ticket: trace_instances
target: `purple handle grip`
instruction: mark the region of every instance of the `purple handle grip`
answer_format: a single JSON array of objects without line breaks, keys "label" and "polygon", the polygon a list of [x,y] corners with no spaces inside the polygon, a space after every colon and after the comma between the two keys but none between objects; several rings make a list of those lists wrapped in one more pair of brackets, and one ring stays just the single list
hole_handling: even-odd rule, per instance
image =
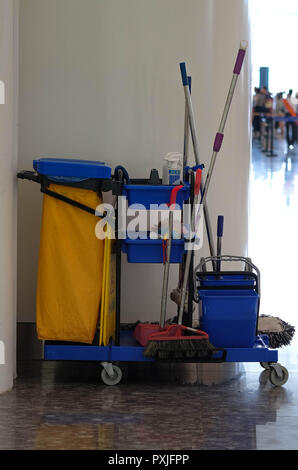
[{"label": "purple handle grip", "polygon": [[217,133],[216,136],[213,149],[214,152],[219,152],[221,148],[224,137],[224,134],[220,133]]},{"label": "purple handle grip", "polygon": [[238,55],[236,61],[233,73],[239,75],[241,72],[241,70],[245,56],[246,50],[242,49],[239,49]]}]

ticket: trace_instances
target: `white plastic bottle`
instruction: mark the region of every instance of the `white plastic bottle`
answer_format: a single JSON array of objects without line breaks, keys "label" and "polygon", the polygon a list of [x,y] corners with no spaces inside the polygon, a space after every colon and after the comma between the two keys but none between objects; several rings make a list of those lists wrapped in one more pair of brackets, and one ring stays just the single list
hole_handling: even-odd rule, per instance
[{"label": "white plastic bottle", "polygon": [[162,180],[164,185],[179,185],[182,179],[182,158],[183,158],[182,154],[175,152],[171,152],[166,155],[164,159],[163,170],[163,180]]}]

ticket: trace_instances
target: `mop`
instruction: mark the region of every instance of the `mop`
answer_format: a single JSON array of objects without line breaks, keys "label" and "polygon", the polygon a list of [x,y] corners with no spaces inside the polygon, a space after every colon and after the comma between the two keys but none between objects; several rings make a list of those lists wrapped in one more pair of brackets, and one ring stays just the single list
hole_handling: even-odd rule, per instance
[{"label": "mop", "polygon": [[[187,76],[186,68],[185,63],[181,63],[180,66],[185,97],[185,114],[184,137],[184,145],[183,168],[184,172],[187,163],[188,157],[189,130],[190,128],[192,140],[195,160],[197,168],[200,166],[198,139],[195,123],[195,119],[194,114],[191,96],[191,85],[192,81],[190,76]],[[208,241],[210,253],[211,257],[215,255],[215,250],[212,232],[209,212],[207,204],[205,204],[203,209],[204,209],[205,222]],[[204,181],[202,180],[201,190],[201,194],[203,194],[204,186]],[[215,269],[215,263],[214,265],[214,271]]]},{"label": "mop", "polygon": [[[148,357],[160,358],[165,359],[189,357],[195,357],[198,353],[201,357],[208,356],[214,349],[206,336],[206,333],[183,326],[182,321],[185,303],[194,242],[190,241],[191,247],[187,253],[184,270],[184,275],[181,293],[178,321],[178,325],[172,325],[172,328],[163,334],[161,333],[150,335],[148,344],[145,350],[144,355]],[[242,67],[248,43],[242,40],[238,53],[234,69],[231,84],[219,128],[214,141],[213,152],[206,181],[201,194],[201,207],[205,207],[206,199],[212,175],[218,154],[221,148],[224,137],[224,131],[228,115],[236,86]],[[189,86],[189,82],[185,63],[181,63],[180,66],[182,81],[184,89],[195,156],[198,160],[198,146],[197,135],[194,122],[194,116],[191,99]],[[198,201],[202,180],[202,171],[197,169],[196,176],[194,205],[193,207],[191,228],[194,230],[197,226],[196,221],[196,208]],[[197,333],[191,337],[186,335],[190,331]],[[209,242],[210,251],[214,253],[214,249]],[[213,268],[216,270],[216,263]]]},{"label": "mop", "polygon": [[295,327],[286,322],[279,318],[267,315],[261,315],[258,320],[258,334],[263,334],[268,336],[269,342],[269,347],[273,349],[280,348],[284,346],[288,346],[291,342],[294,336],[295,332]]},{"label": "mop", "polygon": [[[209,188],[211,177],[213,171],[217,156],[222,144],[224,136],[224,131],[233,96],[243,63],[247,47],[247,41],[241,41],[234,69],[231,83],[223,114],[219,129],[215,139],[213,153],[207,178],[203,190],[201,204],[205,206],[206,196]],[[269,347],[276,348],[289,345],[295,333],[295,328],[291,325],[277,317],[265,316],[260,316],[258,329],[259,333],[267,334],[269,338]],[[197,138],[194,122],[194,115],[192,107],[190,91],[187,85],[188,81],[185,64],[183,62],[180,66],[181,68],[182,78],[185,94],[187,107],[189,115],[189,120],[192,136],[194,148],[194,152],[197,160],[198,151]],[[186,286],[182,294],[173,296],[180,304],[181,309],[181,305],[185,305],[186,299]],[[207,210],[207,218],[205,213],[205,219],[210,228],[209,215]],[[210,253],[214,252],[214,248],[212,248],[212,238],[210,229],[209,230],[211,238]]]},{"label": "mop", "polygon": [[[245,56],[246,50],[248,45],[246,41],[241,41],[234,69],[231,83],[219,128],[215,139],[211,161],[207,177],[206,182],[202,181],[201,188],[201,203],[203,206],[210,252],[211,256],[215,257],[215,248],[213,243],[213,239],[211,231],[211,225],[206,203],[206,198],[217,156],[221,148],[224,137],[224,131],[228,115],[234,94],[239,75],[240,75]],[[185,63],[181,63],[180,66],[182,80],[185,96],[185,101],[189,119],[189,123],[191,131],[195,159],[198,165],[199,160],[198,147],[198,140],[192,103],[189,85],[189,78],[187,74]],[[171,293],[171,299],[179,305],[181,305],[181,300],[185,306],[186,300],[187,292],[179,287]],[[213,268],[215,272],[217,267],[215,262],[213,262]]]}]

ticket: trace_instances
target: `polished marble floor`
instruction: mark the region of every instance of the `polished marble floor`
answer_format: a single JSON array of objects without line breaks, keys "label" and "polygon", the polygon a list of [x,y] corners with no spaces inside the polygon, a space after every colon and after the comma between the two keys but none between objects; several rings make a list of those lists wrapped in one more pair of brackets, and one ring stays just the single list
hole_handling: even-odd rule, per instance
[{"label": "polished marble floor", "polygon": [[[285,387],[277,388],[270,384],[267,371],[263,371],[258,364],[242,364],[235,371],[225,368],[220,380],[211,379],[219,376],[216,365],[209,365],[204,370],[206,385],[201,384],[189,385],[196,373],[189,365],[184,372],[150,364],[128,367],[123,383],[117,387],[106,387],[99,380],[99,366],[91,363],[47,363],[37,360],[23,360],[18,367],[18,378],[12,391],[0,396],[0,449],[98,449],[102,450],[175,449],[298,449],[298,349],[296,338],[291,346],[280,351],[279,361],[288,368],[290,375]],[[274,157],[266,157],[260,150],[258,144],[254,141],[251,181],[250,255],[262,272],[262,313],[277,315],[297,326],[297,290],[296,286],[298,254],[296,249],[298,217],[298,149],[287,152],[283,140],[277,140],[275,150],[278,155]]]}]

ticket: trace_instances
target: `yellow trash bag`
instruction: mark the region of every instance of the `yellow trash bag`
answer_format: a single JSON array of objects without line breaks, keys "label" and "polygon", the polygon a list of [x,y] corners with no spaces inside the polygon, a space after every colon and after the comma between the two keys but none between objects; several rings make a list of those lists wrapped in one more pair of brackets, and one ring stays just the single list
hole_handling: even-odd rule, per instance
[{"label": "yellow trash bag", "polygon": [[[36,308],[37,333],[40,340],[66,341],[92,344],[98,324],[102,286],[102,280],[104,241],[97,238],[95,234],[95,229],[98,218],[82,210],[45,194],[43,204],[43,211],[39,257]],[[48,189],[95,209],[98,205],[102,203],[102,199],[93,191],[84,189],[57,185],[52,184]]]}]

